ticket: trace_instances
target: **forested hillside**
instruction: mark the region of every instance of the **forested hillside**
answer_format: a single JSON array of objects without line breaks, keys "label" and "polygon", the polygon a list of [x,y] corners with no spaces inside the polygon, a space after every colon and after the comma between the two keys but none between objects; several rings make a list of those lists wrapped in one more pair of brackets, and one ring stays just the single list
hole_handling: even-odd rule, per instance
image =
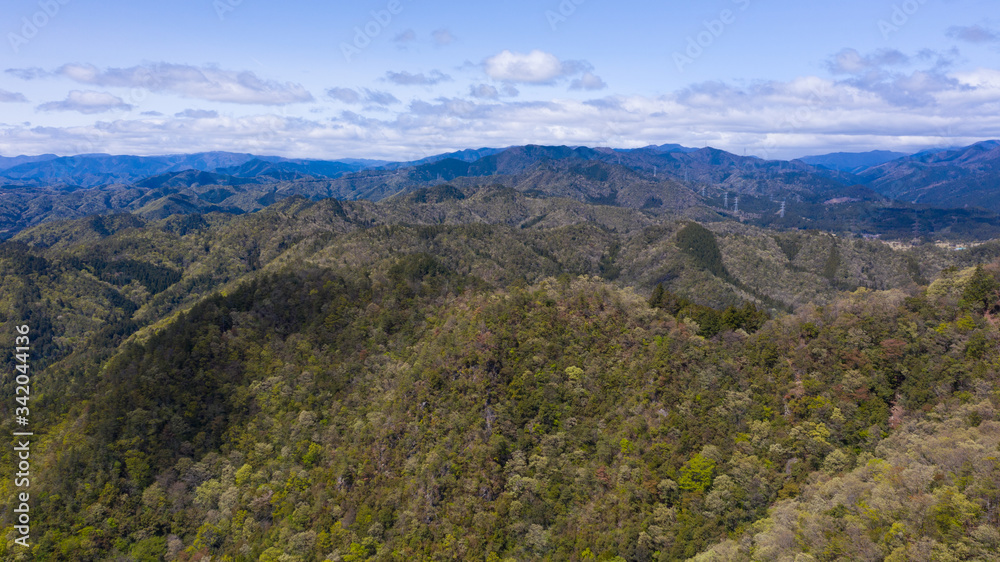
[{"label": "forested hillside", "polygon": [[[780,231],[808,229],[902,241],[969,243],[1000,238],[1000,221],[989,195],[996,190],[997,142],[986,142],[955,151],[928,152],[866,168],[860,175],[820,165],[824,162],[854,161],[851,155],[831,155],[813,162],[772,160],[737,155],[712,148],[692,149],[669,145],[628,150],[604,148],[529,145],[441,154],[410,162],[288,160],[283,158],[219,152],[155,157],[95,155],[0,159],[0,240],[9,239],[21,231],[47,222],[128,212],[150,221],[178,214],[253,213],[289,197],[374,201],[407,198],[421,193],[453,190],[468,198],[487,187],[502,188],[528,198],[552,199],[641,211],[647,216],[680,215],[698,220],[726,219]],[[854,155],[863,162],[873,155]]]},{"label": "forested hillside", "polygon": [[[0,245],[2,333],[29,323],[33,334],[32,550],[14,544],[12,445],[0,460],[4,560],[316,560],[793,560],[997,560],[1000,454],[997,245],[992,242],[959,252],[927,244],[907,247],[813,231],[775,232],[731,221],[696,223],[685,217],[528,194],[499,186],[475,188],[443,186],[372,203],[290,198],[252,215],[192,214],[157,219],[120,215],[42,224]],[[0,404],[5,433],[14,431],[12,401]],[[12,370],[13,345],[2,356]]]}]

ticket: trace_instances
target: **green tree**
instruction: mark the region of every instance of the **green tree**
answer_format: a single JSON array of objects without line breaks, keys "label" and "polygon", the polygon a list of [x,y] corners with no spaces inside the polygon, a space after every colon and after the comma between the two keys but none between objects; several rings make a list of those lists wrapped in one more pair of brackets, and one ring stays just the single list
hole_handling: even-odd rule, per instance
[{"label": "green tree", "polygon": [[712,460],[699,453],[694,456],[682,466],[677,483],[680,489],[702,493],[711,485],[713,479],[716,463]]},{"label": "green tree", "polygon": [[976,266],[975,270],[963,291],[960,302],[960,307],[978,312],[988,311],[997,306],[1000,284],[994,275],[986,271],[981,264]]}]

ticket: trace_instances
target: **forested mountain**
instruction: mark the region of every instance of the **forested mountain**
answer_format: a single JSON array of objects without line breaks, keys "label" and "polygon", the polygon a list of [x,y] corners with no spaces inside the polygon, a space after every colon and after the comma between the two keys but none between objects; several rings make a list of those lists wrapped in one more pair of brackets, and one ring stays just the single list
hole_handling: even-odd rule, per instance
[{"label": "forested mountain", "polygon": [[500,148],[481,148],[479,149],[469,149],[453,152],[439,154],[416,160],[407,162],[396,162],[388,163],[378,167],[386,169],[396,169],[406,167],[433,163],[447,159],[452,159],[467,162],[474,162],[484,157],[502,152],[506,149]]},{"label": "forested mountain", "polygon": [[881,193],[894,199],[943,207],[964,207],[973,206],[995,211],[1000,210],[997,195],[1000,185],[1000,141],[985,141],[965,148],[918,154],[868,169],[859,176],[865,183]]},{"label": "forested mountain", "polygon": [[872,167],[909,156],[905,153],[879,150],[860,153],[848,153],[842,152],[805,157],[798,159],[808,164],[842,171],[854,174],[859,174]]},{"label": "forested mountain", "polygon": [[[534,197],[554,197],[641,210],[653,215],[678,213],[695,218],[722,217],[771,229],[816,229],[906,241],[976,241],[1000,237],[998,214],[967,198],[972,191],[959,191],[948,199],[919,197],[919,204],[897,200],[905,194],[886,189],[888,179],[907,162],[932,162],[920,166],[963,166],[981,171],[977,198],[993,190],[993,176],[985,175],[991,158],[988,143],[980,143],[959,155],[927,154],[868,169],[864,177],[794,161],[767,161],[711,149],[692,149],[671,145],[622,150],[527,145],[502,149],[478,149],[430,157],[420,161],[375,167],[376,161],[308,161],[223,153],[162,157],[114,157],[98,155],[46,159],[19,164],[3,172],[10,182],[0,188],[0,238],[9,238],[21,230],[50,220],[78,218],[94,214],[128,212],[155,219],[178,213],[254,212],[286,197],[298,195],[317,200],[331,196],[342,200],[378,200],[446,184],[473,190],[486,185],[501,185]],[[891,185],[927,190],[921,174],[911,174]]]},{"label": "forested mountain", "polygon": [[[4,560],[584,560],[779,559],[803,553],[818,559],[917,559],[925,555],[996,559],[998,473],[990,463],[1000,437],[997,415],[997,269],[1000,247],[994,241],[960,252],[925,244],[906,248],[816,231],[774,231],[705,213],[696,224],[680,202],[660,213],[579,200],[601,182],[590,168],[555,158],[522,177],[553,184],[549,194],[501,185],[439,184],[373,202],[289,197],[253,214],[110,215],[40,224],[0,245],[2,331],[27,322],[32,328],[34,455],[32,551],[14,545],[13,513],[3,510]],[[4,447],[3,496],[11,496],[12,447]],[[0,404],[7,436],[14,429],[10,403]],[[590,165],[625,177],[636,172],[596,162]],[[891,501],[902,489],[918,502]]]},{"label": "forested mountain", "polygon": [[378,161],[334,161],[292,160],[276,157],[266,157],[224,152],[209,152],[185,155],[149,156],[144,157],[123,155],[91,154],[61,157],[53,156],[4,158],[0,167],[0,178],[19,184],[42,186],[56,183],[85,187],[94,187],[111,184],[129,184],[151,176],[190,170],[225,173],[240,175],[256,164],[249,164],[256,161],[266,162],[280,170],[295,170],[312,177],[335,177],[373,165],[382,163]]},{"label": "forested mountain", "polygon": [[27,156],[25,155],[9,157],[0,156],[0,170],[5,170],[21,164],[35,162],[39,162],[58,158],[58,156],[54,154],[44,154],[42,155]]},{"label": "forested mountain", "polygon": [[[526,560],[1000,560],[1000,329],[1000,221],[988,211],[939,209],[896,202],[838,171],[668,146],[627,151],[529,146],[467,152],[398,167],[371,168],[324,179],[310,173],[328,164],[246,158],[212,169],[165,170],[131,182],[86,188],[64,182],[7,187],[0,196],[5,241],[0,242],[0,331],[10,335],[0,354],[8,374],[19,363],[12,335],[21,324],[31,328],[31,549],[15,544],[15,401],[0,401],[0,425],[7,436],[0,460],[0,560],[241,561]],[[3,377],[4,396],[15,397],[14,377]]]}]

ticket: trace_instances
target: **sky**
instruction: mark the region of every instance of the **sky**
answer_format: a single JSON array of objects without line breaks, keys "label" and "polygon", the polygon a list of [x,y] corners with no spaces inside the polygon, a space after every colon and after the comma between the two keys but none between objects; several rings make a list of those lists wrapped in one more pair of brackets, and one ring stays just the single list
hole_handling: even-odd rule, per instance
[{"label": "sky", "polygon": [[629,148],[672,143],[779,159],[842,151],[891,150],[909,152],[1000,138],[1000,13],[994,0],[675,0],[612,2],[605,0],[506,0],[502,2],[403,0],[171,0],[5,0],[0,20],[0,155],[104,153],[150,155],[220,150],[301,158],[362,158],[410,160],[457,149],[535,144]]}]

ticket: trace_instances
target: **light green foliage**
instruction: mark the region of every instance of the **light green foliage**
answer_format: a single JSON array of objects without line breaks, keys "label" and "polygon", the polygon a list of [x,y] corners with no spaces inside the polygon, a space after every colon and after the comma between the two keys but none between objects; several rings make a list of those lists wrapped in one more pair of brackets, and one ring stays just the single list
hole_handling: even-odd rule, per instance
[{"label": "light green foliage", "polygon": [[678,486],[683,490],[693,491],[698,493],[703,492],[711,485],[715,469],[715,462],[699,453],[686,462],[679,472],[679,476],[677,480]]}]

